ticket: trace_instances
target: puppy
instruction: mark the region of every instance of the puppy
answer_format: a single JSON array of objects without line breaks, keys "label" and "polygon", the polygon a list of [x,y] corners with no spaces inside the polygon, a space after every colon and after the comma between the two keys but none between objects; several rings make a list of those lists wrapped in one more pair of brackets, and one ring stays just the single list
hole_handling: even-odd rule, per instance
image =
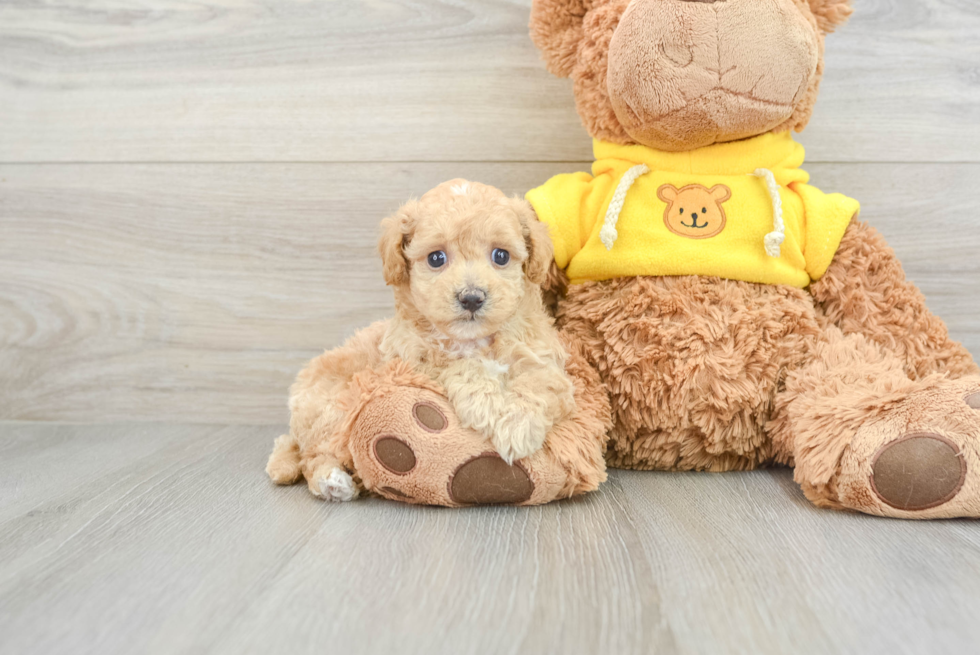
[{"label": "puppy", "polygon": [[266,471],[279,484],[295,483],[302,472],[314,494],[332,500],[351,500],[359,493],[354,481],[341,465],[339,454],[327,452],[323,445],[343,418],[336,401],[356,373],[397,357],[436,381],[444,388],[461,424],[485,435],[508,464],[540,450],[551,427],[574,410],[573,384],[565,372],[565,352],[542,301],[540,286],[548,273],[553,253],[548,231],[525,201],[509,198],[493,187],[458,179],[442,184],[383,221],[379,245],[385,281],[394,288],[395,317],[364,329],[344,345],[313,360],[299,376],[292,389],[290,434],[279,438]]}]

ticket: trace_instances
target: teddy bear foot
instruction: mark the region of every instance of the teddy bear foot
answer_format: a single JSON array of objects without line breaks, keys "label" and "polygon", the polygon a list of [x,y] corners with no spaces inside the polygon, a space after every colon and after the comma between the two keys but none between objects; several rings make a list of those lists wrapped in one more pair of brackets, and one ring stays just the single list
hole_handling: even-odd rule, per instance
[{"label": "teddy bear foot", "polygon": [[874,494],[889,507],[904,511],[919,511],[937,507],[953,499],[962,488],[967,476],[966,460],[960,448],[952,441],[938,434],[921,433],[906,435],[881,447],[872,458],[872,472],[869,478],[869,483]]},{"label": "teddy bear foot", "polygon": [[944,381],[915,393],[859,430],[849,449],[843,454],[837,486],[838,499],[843,506],[878,515],[908,518],[980,517],[980,378],[969,378],[958,381]]},{"label": "teddy bear foot", "polygon": [[488,440],[474,431],[461,426],[446,399],[433,391],[416,387],[392,385],[375,390],[373,397],[361,409],[351,431],[349,445],[355,468],[365,488],[386,498],[408,503],[458,507],[470,505],[493,504],[531,505],[547,502],[556,497],[565,480],[565,470],[544,450],[509,466],[496,452]]}]

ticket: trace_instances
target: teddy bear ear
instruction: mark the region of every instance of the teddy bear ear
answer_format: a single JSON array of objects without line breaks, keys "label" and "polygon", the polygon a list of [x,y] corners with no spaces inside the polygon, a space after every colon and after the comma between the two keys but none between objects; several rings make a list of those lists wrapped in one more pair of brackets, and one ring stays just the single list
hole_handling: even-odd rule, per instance
[{"label": "teddy bear ear", "polygon": [[532,40],[542,53],[548,69],[551,73],[560,77],[569,77],[575,65],[579,45],[583,38],[583,21],[592,4],[592,0],[533,0],[529,25]]},{"label": "teddy bear ear", "polygon": [[678,190],[673,186],[669,184],[664,184],[658,189],[657,194],[662,201],[669,204],[677,198]]},{"label": "teddy bear ear", "polygon": [[717,202],[722,203],[731,198],[731,190],[726,185],[716,185],[711,188],[709,192],[712,198],[716,200]]},{"label": "teddy bear ear", "polygon": [[845,23],[853,12],[853,7],[851,7],[850,0],[809,0],[809,4],[812,11],[822,32],[828,34],[832,32],[839,26]]}]

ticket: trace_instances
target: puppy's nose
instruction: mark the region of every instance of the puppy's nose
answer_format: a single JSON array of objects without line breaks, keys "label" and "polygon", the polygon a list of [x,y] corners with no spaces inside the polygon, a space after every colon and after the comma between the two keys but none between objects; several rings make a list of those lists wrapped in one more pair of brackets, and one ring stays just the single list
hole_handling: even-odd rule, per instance
[{"label": "puppy's nose", "polygon": [[481,308],[484,304],[486,299],[486,294],[483,290],[475,289],[468,289],[458,294],[458,301],[461,306],[468,311],[475,312]]}]

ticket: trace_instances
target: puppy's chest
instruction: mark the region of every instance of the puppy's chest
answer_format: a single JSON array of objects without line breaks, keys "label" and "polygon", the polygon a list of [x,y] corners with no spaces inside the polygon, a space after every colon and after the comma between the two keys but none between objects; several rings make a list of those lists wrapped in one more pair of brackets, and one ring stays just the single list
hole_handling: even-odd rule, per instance
[{"label": "puppy's chest", "polygon": [[483,365],[484,369],[489,376],[501,379],[505,379],[509,376],[510,370],[510,366],[495,359],[484,357],[479,357],[478,361]]},{"label": "puppy's chest", "polygon": [[440,341],[438,344],[438,349],[447,359],[495,359],[494,342],[491,338],[469,341]]},{"label": "puppy's chest", "polygon": [[469,342],[441,342],[434,348],[424,354],[420,363],[436,372],[440,372],[452,368],[454,363],[462,361],[470,362],[478,365],[488,377],[506,380],[512,372],[512,368],[510,364],[498,355],[492,340],[481,340]]},{"label": "puppy's chest", "polygon": [[510,364],[500,359],[494,349],[492,344],[485,344],[481,346],[465,346],[445,351],[444,356],[450,360],[468,360],[480,365],[485,373],[490,377],[503,380],[507,378],[512,370]]}]

